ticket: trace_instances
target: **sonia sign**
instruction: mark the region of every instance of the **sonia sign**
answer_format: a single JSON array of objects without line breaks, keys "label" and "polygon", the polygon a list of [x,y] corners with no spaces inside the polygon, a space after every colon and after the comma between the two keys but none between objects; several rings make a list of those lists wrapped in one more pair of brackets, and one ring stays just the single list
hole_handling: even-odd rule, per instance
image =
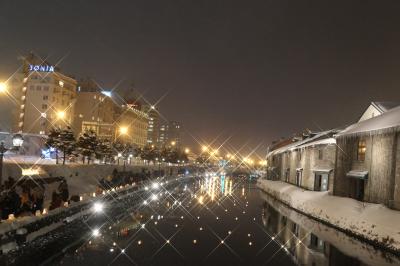
[{"label": "sonia sign", "polygon": [[30,71],[47,72],[54,72],[54,66],[44,65],[29,65],[29,69]]}]

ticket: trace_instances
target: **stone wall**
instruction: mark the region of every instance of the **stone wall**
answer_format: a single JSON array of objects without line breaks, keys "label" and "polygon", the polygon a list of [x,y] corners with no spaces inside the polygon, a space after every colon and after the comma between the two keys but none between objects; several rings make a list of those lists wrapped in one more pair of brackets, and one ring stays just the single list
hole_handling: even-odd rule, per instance
[{"label": "stone wall", "polygon": [[[333,169],[329,174],[329,191],[333,191],[333,180],[334,176],[333,171],[335,167],[336,151],[336,145],[316,145],[315,147],[311,146],[301,149],[286,152],[273,155],[275,157],[275,161],[269,159],[273,167],[276,167],[280,180],[286,182],[286,173],[289,168],[289,177],[288,182],[292,184],[296,184],[296,179],[297,169],[302,169],[302,178],[301,187],[311,190],[314,190],[315,169]],[[323,158],[319,160],[318,151],[323,150]]]},{"label": "stone wall", "polygon": [[395,165],[395,180],[393,188],[393,200],[392,207],[394,207],[396,209],[400,209],[400,133],[397,133],[396,140],[395,159],[396,164]]},{"label": "stone wall", "polygon": [[[336,159],[335,174],[334,195],[349,197],[352,193],[351,191],[355,189],[352,177],[347,177],[345,174],[352,170],[363,171],[368,171],[368,178],[365,182],[364,187],[364,201],[374,203],[381,203],[389,206],[393,205],[396,200],[399,201],[399,191],[396,185],[400,181],[399,172],[398,154],[400,155],[396,132],[389,134],[378,134],[362,137],[341,137],[337,139],[338,150]],[[357,161],[357,155],[358,143],[361,138],[366,141],[366,153],[364,161]]]}]

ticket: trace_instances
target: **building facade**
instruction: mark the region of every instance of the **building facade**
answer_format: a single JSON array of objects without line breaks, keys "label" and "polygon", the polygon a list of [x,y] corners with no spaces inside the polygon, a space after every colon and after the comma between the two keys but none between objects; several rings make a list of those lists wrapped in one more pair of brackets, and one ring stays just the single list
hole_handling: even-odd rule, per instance
[{"label": "building facade", "polygon": [[337,135],[337,141],[338,149],[335,168],[335,174],[334,195],[348,197],[363,201],[374,203],[380,203],[395,209],[400,209],[400,107],[396,107],[378,116],[364,120],[348,127]]},{"label": "building facade", "polygon": [[176,121],[170,121],[168,125],[168,135],[167,133],[169,143],[178,146],[176,147],[180,147],[182,143],[181,144],[182,131],[182,127],[180,123]]},{"label": "building facade", "polygon": [[141,147],[142,148],[147,145],[148,134],[149,116],[147,113],[135,108],[134,104],[126,103],[117,108],[116,115],[115,136],[115,140],[120,140],[123,142],[129,143],[137,147]]},{"label": "building facade", "polygon": [[149,118],[148,127],[147,140],[147,144],[150,145],[157,145],[159,144],[160,126],[160,116],[158,112],[155,107],[150,105],[146,105],[145,107],[144,105],[144,112],[148,113]]},{"label": "building facade", "polygon": [[294,141],[289,144],[276,149],[269,152],[267,156],[267,178],[273,180],[280,180],[309,190],[320,191],[328,191],[332,192],[333,186],[334,169],[336,152],[336,140],[333,138],[334,130],[317,133],[312,133],[301,140]]},{"label": "building facade", "polygon": [[73,122],[76,97],[76,92],[77,84],[76,80],[61,73],[59,68],[52,65],[33,54],[30,54],[22,59],[23,63],[22,72],[14,75],[10,82],[10,90],[15,100],[17,111],[14,112],[14,124],[13,131],[18,132],[37,134],[47,134],[52,127],[60,127],[71,126]]},{"label": "building facade", "polygon": [[75,114],[74,131],[77,135],[90,130],[96,133],[99,138],[108,139],[113,139],[114,135],[114,127],[115,105],[111,98],[104,94],[100,92],[86,92],[82,91],[77,93],[77,98],[75,110],[76,110]]}]

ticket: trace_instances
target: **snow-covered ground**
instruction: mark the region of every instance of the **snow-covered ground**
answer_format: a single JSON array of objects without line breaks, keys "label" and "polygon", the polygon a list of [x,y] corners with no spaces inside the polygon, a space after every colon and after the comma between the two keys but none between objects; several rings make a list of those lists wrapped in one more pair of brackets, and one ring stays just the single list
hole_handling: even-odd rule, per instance
[{"label": "snow-covered ground", "polygon": [[280,181],[258,180],[258,186],[264,191],[288,205],[312,217],[323,221],[371,241],[377,242],[381,245],[393,250],[400,252],[400,212],[388,208],[380,204],[365,203],[357,201],[353,199],[328,195],[328,192],[320,192],[308,191]]}]

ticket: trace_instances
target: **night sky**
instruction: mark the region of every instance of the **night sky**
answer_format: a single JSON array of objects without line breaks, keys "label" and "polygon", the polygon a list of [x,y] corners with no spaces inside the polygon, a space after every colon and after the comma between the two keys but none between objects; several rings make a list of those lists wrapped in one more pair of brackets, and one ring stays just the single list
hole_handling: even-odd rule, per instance
[{"label": "night sky", "polygon": [[327,1],[267,0],[259,1],[217,0],[177,1],[173,0],[113,1],[85,0],[74,1],[48,0],[34,1],[0,0],[0,78],[6,78],[19,67],[16,57],[32,50],[54,62],[66,56],[60,65],[64,73],[80,77],[91,76],[105,88],[110,88],[121,82],[119,89],[123,92],[132,82],[148,101],[155,102],[166,94],[159,106],[163,115],[170,120],[181,121],[186,128],[186,143],[193,143],[192,135],[199,140],[210,141],[218,137],[218,143],[231,136],[229,143],[237,147],[245,144],[254,147],[261,143],[260,152],[273,140],[309,128],[315,130],[341,126],[354,122],[372,100],[400,101],[400,1],[378,0],[373,1],[359,0]]}]

